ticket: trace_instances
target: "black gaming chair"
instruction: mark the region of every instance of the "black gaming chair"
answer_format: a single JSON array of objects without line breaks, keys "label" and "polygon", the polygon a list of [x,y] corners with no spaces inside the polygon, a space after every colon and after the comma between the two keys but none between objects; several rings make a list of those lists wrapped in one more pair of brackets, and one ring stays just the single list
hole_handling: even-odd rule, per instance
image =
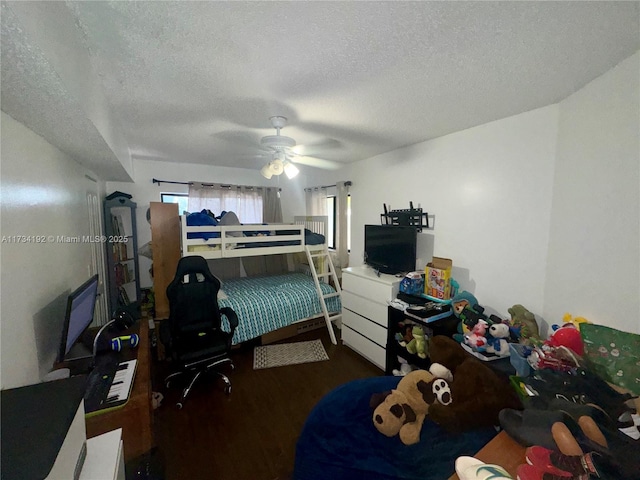
[{"label": "black gaming chair", "polygon": [[[200,256],[187,256],[179,260],[175,276],[166,291],[170,308],[169,320],[163,327],[161,338],[177,370],[164,380],[168,389],[172,378],[189,371],[193,376],[187,387],[183,391],[181,399],[176,405],[181,409],[186,398],[197,379],[214,367],[224,364],[230,364],[233,370],[233,363],[229,357],[234,331],[238,324],[237,314],[229,307],[219,308],[217,297],[221,285],[219,280],[211,274],[205,259]],[[225,384],[225,394],[231,394],[231,383],[228,377],[220,372],[216,371],[222,378]],[[230,328],[228,332],[222,329],[222,314],[227,318]]]}]

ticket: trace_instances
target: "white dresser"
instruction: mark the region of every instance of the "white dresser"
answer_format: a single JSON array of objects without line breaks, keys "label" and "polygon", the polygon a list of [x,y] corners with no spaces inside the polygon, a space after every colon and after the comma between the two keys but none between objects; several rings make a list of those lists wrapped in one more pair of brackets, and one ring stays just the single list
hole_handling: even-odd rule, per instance
[{"label": "white dresser", "polygon": [[367,266],[343,268],[342,275],[342,338],[342,342],[384,370],[386,361],[387,325],[387,311],[388,301],[395,299],[401,279],[391,275],[382,274],[378,276],[373,269]]}]

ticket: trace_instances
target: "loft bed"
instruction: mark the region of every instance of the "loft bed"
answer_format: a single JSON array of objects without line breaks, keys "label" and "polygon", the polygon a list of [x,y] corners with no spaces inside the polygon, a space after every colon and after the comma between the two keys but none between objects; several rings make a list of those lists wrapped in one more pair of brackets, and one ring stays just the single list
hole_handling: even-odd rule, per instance
[{"label": "loft bed", "polygon": [[327,216],[295,216],[293,224],[258,224],[216,225],[189,225],[189,216],[183,215],[181,219],[181,240],[182,256],[199,255],[207,259],[232,258],[242,257],[305,252],[307,245],[311,251],[324,250],[326,246]]},{"label": "loft bed", "polygon": [[[318,291],[324,296],[336,294],[336,289],[324,281],[329,275],[315,279],[309,273],[291,272],[276,275],[237,278],[223,280],[222,293],[219,297],[219,305],[231,307],[239,317],[239,325],[235,331],[232,343],[237,344],[302,321],[324,316],[333,343],[336,343],[334,332],[331,328],[329,319],[339,315],[341,311],[340,294],[325,299],[327,314],[323,310]],[[303,253],[316,254],[326,250],[327,216],[295,216],[293,224],[225,225],[189,225],[188,217],[184,214],[181,218],[182,256],[199,255],[208,260],[256,256]],[[326,265],[318,265],[318,271],[327,271]]]}]

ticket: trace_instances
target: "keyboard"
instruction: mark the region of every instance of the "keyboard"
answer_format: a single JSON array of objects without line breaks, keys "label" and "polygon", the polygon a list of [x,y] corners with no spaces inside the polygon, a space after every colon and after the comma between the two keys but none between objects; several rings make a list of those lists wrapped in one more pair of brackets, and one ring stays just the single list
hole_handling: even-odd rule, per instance
[{"label": "keyboard", "polygon": [[124,405],[127,401],[131,392],[136,368],[137,360],[133,359],[119,363],[107,363],[96,366],[91,372],[88,377],[84,398],[85,414],[105,409]]}]

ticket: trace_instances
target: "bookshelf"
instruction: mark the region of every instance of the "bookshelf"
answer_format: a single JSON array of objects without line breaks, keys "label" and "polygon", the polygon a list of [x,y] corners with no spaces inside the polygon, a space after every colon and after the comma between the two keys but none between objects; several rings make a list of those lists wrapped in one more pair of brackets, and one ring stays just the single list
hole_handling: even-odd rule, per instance
[{"label": "bookshelf", "polygon": [[108,297],[109,311],[112,315],[118,307],[124,307],[133,314],[135,318],[139,317],[140,288],[138,258],[137,254],[136,203],[132,201],[130,195],[122,192],[115,192],[105,198],[104,203],[104,218],[106,242],[106,261],[108,281]]}]

